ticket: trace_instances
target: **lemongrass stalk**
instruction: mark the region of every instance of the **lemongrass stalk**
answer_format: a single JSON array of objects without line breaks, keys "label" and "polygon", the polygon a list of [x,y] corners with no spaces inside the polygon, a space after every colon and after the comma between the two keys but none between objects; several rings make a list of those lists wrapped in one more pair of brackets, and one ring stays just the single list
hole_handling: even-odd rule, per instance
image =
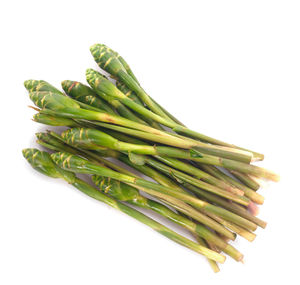
[{"label": "lemongrass stalk", "polygon": [[[87,69],[86,74],[86,78],[90,86],[94,89],[96,93],[100,94],[104,94],[111,97],[119,100],[125,105],[142,115],[150,118],[157,122],[162,124],[173,129],[177,127],[178,124],[160,116],[154,113],[140,105],[136,103],[124,94],[114,85],[101,74],[93,69]],[[229,158],[249,163],[252,159],[252,154],[249,152],[238,150],[234,148],[231,148],[219,146],[213,146],[205,144],[198,142],[198,149],[205,153],[207,153],[227,158]],[[186,128],[185,128],[187,133],[190,131]],[[185,127],[179,126],[183,129]]]},{"label": "lemongrass stalk", "polygon": [[184,237],[180,235],[136,210],[109,197],[75,176],[73,172],[64,171],[53,163],[50,156],[47,152],[43,152],[36,149],[24,149],[23,154],[24,156],[34,169],[48,176],[55,178],[62,178],[82,192],[95,199],[105,203],[114,208],[123,212],[150,227],[170,239],[178,243],[211,259],[221,263],[225,262],[225,257]]},{"label": "lemongrass stalk", "polygon": [[255,191],[256,191],[260,188],[260,184],[256,181],[247,175],[239,172],[237,171],[231,171],[231,174],[244,184],[246,186],[250,188]]},{"label": "lemongrass stalk", "polygon": [[200,168],[209,173],[215,177],[229,183],[234,186],[244,191],[246,197],[250,198],[254,202],[259,204],[263,204],[264,200],[264,197],[253,190],[252,189],[237,181],[217,168],[213,166],[209,165],[199,164]]},{"label": "lemongrass stalk", "polygon": [[141,195],[138,190],[129,185],[123,183],[112,179],[94,175],[92,178],[94,183],[98,186],[101,191],[108,194],[117,200],[129,203],[133,205],[154,211],[159,214],[176,223],[186,228],[193,233],[197,234],[206,240],[210,241],[216,245],[226,253],[239,262],[243,256],[240,252],[230,245],[226,243],[221,239],[203,226],[192,221],[176,213],[165,206],[153,200],[147,198]]}]

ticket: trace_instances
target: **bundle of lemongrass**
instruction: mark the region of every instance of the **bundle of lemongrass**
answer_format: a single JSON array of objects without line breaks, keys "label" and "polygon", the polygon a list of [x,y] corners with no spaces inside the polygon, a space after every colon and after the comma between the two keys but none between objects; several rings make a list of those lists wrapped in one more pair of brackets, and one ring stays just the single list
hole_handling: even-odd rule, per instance
[{"label": "bundle of lemongrass", "polygon": [[[86,70],[86,78],[90,87],[79,82],[66,80],[61,83],[64,93],[43,80],[28,80],[24,83],[30,98],[37,107],[38,113],[34,115],[34,121],[53,126],[65,126],[69,128],[60,134],[49,132],[36,134],[38,143],[54,152],[50,154],[36,149],[24,149],[23,154],[33,168],[48,176],[63,179],[81,191],[94,198],[110,205],[144,223],[170,239],[205,256],[215,272],[219,271],[218,263],[223,263],[225,259],[223,252],[237,261],[242,261],[244,255],[228,243],[239,235],[250,241],[254,240],[257,226],[265,228],[266,222],[256,217],[258,204],[263,204],[264,198],[256,192],[259,188],[259,178],[278,181],[279,176],[270,171],[251,164],[264,158],[262,154],[229,144],[189,129],[157,103],[143,90],[126,61],[114,51],[102,44],[97,44],[91,47],[91,52],[98,65],[116,80],[116,85],[99,72],[91,69]],[[188,239],[131,207],[132,205],[151,210],[186,228],[192,233],[194,240]],[[76,173],[89,174],[94,183],[94,187],[77,177]],[[156,183],[143,179],[133,173],[132,168],[156,181]],[[126,164],[131,168],[123,168],[107,159],[108,157]],[[146,198],[142,193],[146,193],[156,199]],[[168,131],[165,127],[173,130]]]}]

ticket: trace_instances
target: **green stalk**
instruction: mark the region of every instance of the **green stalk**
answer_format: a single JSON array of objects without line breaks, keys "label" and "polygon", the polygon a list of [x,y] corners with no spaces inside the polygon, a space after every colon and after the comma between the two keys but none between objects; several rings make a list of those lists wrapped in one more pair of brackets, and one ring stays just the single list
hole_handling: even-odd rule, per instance
[{"label": "green stalk", "polygon": [[[132,128],[140,129],[144,131],[163,136],[168,143],[167,144],[183,148],[192,148],[193,146],[191,141],[185,141],[177,137],[175,137],[162,131],[134,122],[118,116],[111,115],[106,113],[96,112],[89,110],[82,109],[79,104],[70,98],[57,93],[45,92],[32,92],[29,94],[31,99],[38,107],[42,108],[41,112],[49,115],[53,115],[76,119],[93,120],[112,123]],[[262,172],[258,167],[241,163],[237,164],[238,162],[210,156],[205,156],[205,159],[200,159],[203,163],[216,164],[231,169],[271,179],[278,181],[279,177],[275,174],[269,172],[269,171],[262,169]],[[204,156],[196,151],[192,151],[193,156],[188,155],[189,159],[199,160],[200,155],[203,158]],[[185,159],[188,153],[184,153]],[[196,156],[196,159],[192,158]]]},{"label": "green stalk", "polygon": [[[128,70],[123,66],[116,56],[116,52],[113,51],[102,44],[94,44],[90,49],[93,56],[99,67],[103,69],[114,76],[120,81],[126,85],[129,89],[133,90],[152,111],[162,117],[167,119],[171,122],[177,122],[177,127],[174,128],[174,131],[187,135],[191,137],[199,139],[203,141],[208,142],[213,144],[226,146],[248,151],[248,150],[229,144],[213,138],[207,136],[203,134],[192,131],[183,126],[179,121],[171,117],[143,90],[137,81],[128,74]],[[254,160],[262,160],[263,156],[262,154],[250,151],[254,154]],[[127,63],[125,65],[129,66]],[[133,74],[130,69],[131,74]]]},{"label": "green stalk", "polygon": [[53,163],[50,156],[47,152],[43,152],[36,149],[24,149],[23,152],[24,156],[34,169],[48,176],[55,178],[62,178],[82,192],[95,199],[105,203],[110,206],[125,213],[155,230],[161,234],[174,241],[215,261],[222,263],[225,261],[225,257],[186,238],[180,235],[161,224],[132,208],[119,202],[112,198],[107,196],[77,177],[72,172],[64,171]]},{"label": "green stalk", "polygon": [[129,89],[126,85],[119,81],[116,81],[116,87],[127,97],[134,101],[136,103],[142,106],[144,106],[143,102],[140,99],[133,91]]},{"label": "green stalk", "polygon": [[114,158],[118,159],[124,163],[137,170],[147,176],[153,179],[163,186],[169,187],[179,192],[186,193],[186,191],[171,180],[171,179],[152,168],[145,165],[139,165],[132,162],[128,157],[128,156],[119,152],[116,152]]},{"label": "green stalk", "polygon": [[244,184],[246,186],[250,188],[255,191],[256,191],[260,188],[260,184],[258,183],[253,179],[247,175],[239,172],[237,171],[231,171],[231,174]]},{"label": "green stalk", "polygon": [[[104,148],[108,148],[120,151],[132,151],[138,153],[157,155],[161,155],[160,149],[166,150],[166,147],[156,147],[145,145],[139,145],[131,144],[119,141],[105,133],[98,130],[92,129],[78,128],[74,128],[66,131],[61,134],[62,138],[68,143],[80,148],[86,149],[97,150],[101,150]],[[195,183],[196,185],[205,189],[208,191],[212,192],[242,204],[244,205],[248,205],[248,200],[243,199],[227,191],[220,189],[216,187],[184,174],[182,176],[188,177],[190,183]],[[176,169],[174,172],[177,175]]]},{"label": "green stalk", "polygon": [[177,124],[182,126],[185,127],[185,125],[170,113],[157,102],[152,98],[150,97],[153,102],[160,108],[161,108],[166,115],[173,121],[177,123]]},{"label": "green stalk", "polygon": [[[122,133],[126,134],[146,140],[159,142],[165,144],[169,144],[168,139],[165,138],[159,135],[157,135],[140,131],[133,129],[125,128],[120,126],[108,124],[107,123],[91,122],[93,126],[94,127],[99,126],[103,128],[116,131]],[[217,161],[208,156],[203,156],[202,163],[206,163],[210,165],[214,165],[215,162],[218,166],[223,166],[222,161]],[[267,170],[268,174],[267,173],[263,174],[262,175],[264,177],[271,180],[278,181],[279,180],[279,176]],[[198,161],[197,156],[197,152],[193,152],[195,153],[190,153],[196,157],[188,157],[188,155],[184,155],[183,153],[180,153],[179,157],[185,159]],[[258,173],[260,168],[256,166],[254,170],[253,170],[251,166],[249,169],[242,170],[246,173]],[[229,170],[231,168],[238,169],[238,165],[236,166],[232,165],[234,166],[228,166]],[[257,197],[253,199],[262,199],[262,197],[258,198],[258,195]],[[260,175],[256,174],[257,176],[261,176]],[[199,159],[201,157],[199,156],[198,156]],[[267,171],[263,170],[262,172]]]},{"label": "green stalk", "polygon": [[232,144],[226,143],[222,141],[213,138],[205,135],[186,128],[182,126],[178,125],[173,128],[173,131],[195,139],[198,139],[204,142],[210,143],[215,145],[219,145],[225,147],[232,148],[243,151],[247,152],[251,152],[253,156],[251,161],[257,161],[262,160],[264,159],[264,155],[247,149],[236,146]]},{"label": "green stalk", "polygon": [[[86,74],[86,78],[89,84],[97,93],[101,94],[105,94],[109,97],[115,98],[121,101],[122,103],[143,116],[148,117],[166,126],[174,129],[178,124],[162,117],[152,112],[130,99],[124,94],[114,85],[102,75],[98,72],[91,69],[87,69]],[[197,149],[205,153],[219,156],[245,162],[247,163],[251,162],[252,154],[249,152],[238,150],[234,148],[230,148],[221,146],[213,146],[199,141],[195,141],[197,144]],[[183,129],[185,127],[179,126]]]},{"label": "green stalk", "polygon": [[30,98],[34,103],[37,106],[42,109],[41,112],[49,115],[53,115],[75,119],[92,120],[110,123],[127,127],[139,130],[163,137],[162,141],[166,144],[172,145],[177,147],[186,148],[191,148],[195,146],[192,142],[183,140],[183,139],[175,137],[168,133],[163,131],[158,130],[148,126],[141,124],[135,122],[119,116],[113,115],[107,113],[97,112],[80,108],[80,105],[74,100],[70,98],[57,93],[46,92],[42,91],[43,92],[37,91],[39,92],[32,92],[29,94]]},{"label": "green stalk", "polygon": [[[161,199],[167,204],[174,208],[180,212],[192,218],[197,221],[206,225],[220,233],[233,241],[236,237],[229,231],[218,224],[213,222],[214,221],[193,208],[181,201],[168,195],[154,191],[149,188],[147,188],[128,183],[130,185],[144,192]],[[156,172],[150,171],[151,167],[146,170],[146,166],[134,166],[131,162],[129,165],[133,167],[142,173],[147,175],[163,185],[163,186],[170,187],[176,191],[183,192],[183,189],[179,187],[174,182],[173,185],[171,180],[167,181],[164,176]],[[97,156],[92,153],[87,151],[88,157],[90,156],[93,160],[98,161],[102,163],[110,168],[122,173],[136,177],[139,177],[125,169],[109,161]],[[111,155],[112,157],[120,159],[118,156]],[[120,160],[125,163],[130,160]]]},{"label": "green stalk", "polygon": [[[215,261],[208,258],[207,259],[207,260],[211,267],[214,273],[218,273],[220,270],[218,265]],[[211,249],[212,250],[213,250],[208,244],[205,240],[198,236],[196,236],[196,239],[199,244],[205,247],[207,247]]]},{"label": "green stalk", "polygon": [[98,186],[101,191],[108,194],[112,197],[118,200],[129,203],[136,206],[151,210],[182,226],[186,228],[190,231],[215,244],[216,246],[236,260],[239,261],[243,258],[243,255],[233,247],[225,242],[216,235],[201,225],[197,224],[190,220],[176,213],[165,206],[153,200],[147,198],[140,195],[139,191],[131,186],[118,181],[112,179],[94,175],[92,178],[94,183]]},{"label": "green stalk", "polygon": [[178,199],[172,197],[162,193],[158,193],[149,188],[138,186],[134,184],[128,184],[142,191],[160,199],[167,204],[183,214],[205,225],[219,233],[225,236],[231,240],[235,240],[236,236],[235,234],[228,230],[219,223],[214,220],[206,215]]},{"label": "green stalk", "polygon": [[[164,157],[156,156],[159,160],[161,158],[164,160],[169,159],[171,163],[169,165],[176,168],[191,174],[195,176],[200,179],[202,179],[206,182],[213,185],[217,186],[220,188],[227,190],[231,193],[231,189],[228,188],[228,183],[226,183],[221,180],[215,178],[211,175],[202,171],[195,167],[189,164],[183,162],[179,160],[172,159]],[[152,178],[162,185],[168,186],[163,183],[166,178],[163,174],[164,179],[158,179],[155,177],[161,175],[157,170],[155,175],[150,172],[154,170],[150,167],[151,171],[146,172],[144,168],[148,168],[144,165],[139,165],[135,164],[128,159],[127,155],[122,154],[119,152],[114,152],[113,157],[119,159],[126,164],[138,170],[144,174]],[[146,144],[142,141],[114,131],[106,130],[106,133],[117,139],[125,141],[130,143],[141,144]],[[169,187],[175,187],[179,188],[179,192],[182,188],[173,183],[173,185],[169,184]],[[168,177],[167,179],[168,183],[172,182]],[[113,154],[111,150],[109,156]]]},{"label": "green stalk", "polygon": [[[195,145],[192,143],[188,143],[187,147],[181,147],[181,143],[177,141],[178,138],[173,135],[171,135],[172,136],[172,140],[170,142],[170,137],[170,133],[166,132],[158,133],[157,134],[152,132],[142,131],[135,129],[120,126],[106,123],[102,123],[93,121],[92,123],[90,120],[91,126],[92,124],[94,128],[99,127],[107,129],[112,130],[142,139],[151,141],[163,144],[165,144],[179,147],[180,148],[189,148],[188,144],[189,145]],[[173,141],[174,136],[176,139],[174,143]],[[178,139],[182,141],[182,137]]]},{"label": "green stalk", "polygon": [[[53,132],[45,134],[45,133],[37,133],[38,140],[37,142],[47,148],[57,151],[69,152],[75,155],[79,155],[84,157],[94,162],[99,163],[113,169],[118,172],[138,178],[138,176],[123,168],[109,161],[102,158],[90,151],[80,150],[65,144],[61,139],[60,136]],[[161,193],[132,184],[132,186],[151,195],[155,196],[161,199],[168,204],[184,214],[189,216],[199,222],[205,224],[233,241],[236,236],[212,219],[201,213],[183,202],[168,195]],[[181,191],[176,188],[173,188],[177,191]],[[157,179],[157,176],[154,177]]]},{"label": "green stalk", "polygon": [[234,187],[223,181],[219,179],[217,179],[213,176],[195,167],[190,164],[180,161],[180,160],[167,157],[156,156],[157,159],[172,167],[185,172],[196,177],[197,178],[202,180],[217,187],[228,191],[234,194],[240,195],[244,195],[243,191],[240,190],[236,187]]},{"label": "green stalk", "polygon": [[242,209],[235,204],[231,203],[228,201],[218,196],[203,190],[192,185],[187,183],[183,183],[183,186],[188,189],[194,193],[196,193],[198,197],[203,198],[230,211],[254,223],[262,228],[265,228],[267,224],[266,222],[254,216],[244,209]]},{"label": "green stalk", "polygon": [[[169,144],[180,144],[182,148],[184,144],[186,148],[192,147],[189,141],[185,141],[158,130],[126,119],[121,117],[111,115],[106,113],[96,112],[89,110],[82,109],[75,101],[68,97],[56,93],[46,92],[30,92],[30,97],[37,106],[41,108],[48,107],[40,112],[51,115],[57,115],[70,118],[103,121],[121,125],[125,125],[128,127],[139,127],[144,128],[145,131],[149,130],[156,134],[160,134],[169,139]],[[279,180],[279,176],[265,169],[252,165],[250,165],[227,159],[221,159],[216,157],[205,155],[193,150],[189,152],[177,149],[166,148],[166,152],[168,156],[198,161],[203,163],[221,166],[229,169],[251,174],[255,176],[261,177],[277,181]],[[163,151],[163,147],[160,147],[161,153],[158,155],[165,155]]]},{"label": "green stalk", "polygon": [[116,77],[122,82],[130,89],[134,91],[149,108],[154,112],[167,119],[168,117],[151,99],[145,91],[140,87],[139,83],[129,75],[123,65],[116,56],[115,52],[105,46],[105,45],[96,44],[89,48],[95,60],[99,67]]},{"label": "green stalk", "polygon": [[63,88],[68,95],[73,98],[82,102],[88,97],[92,96],[92,100],[90,101],[92,106],[96,105],[96,107],[101,106],[102,102],[104,103],[106,108],[100,108],[104,110],[108,109],[107,113],[115,115],[115,113],[112,108],[110,108],[108,104],[102,101],[104,100],[117,110],[120,115],[126,118],[139,123],[144,124],[146,122],[142,120],[133,113],[130,110],[117,100],[114,99],[100,92],[96,92],[89,87],[77,82],[67,80],[62,82]]},{"label": "green stalk", "polygon": [[[222,159],[217,157],[201,154],[200,152],[188,151],[169,147],[159,146],[139,145],[127,143],[116,140],[112,140],[112,136],[108,139],[108,135],[101,132],[97,130],[92,129],[84,130],[84,136],[82,137],[75,135],[77,134],[81,132],[78,130],[71,131],[67,134],[72,140],[77,139],[77,143],[83,146],[86,144],[86,139],[92,140],[94,147],[100,146],[102,148],[103,146],[122,151],[126,151],[133,152],[139,154],[143,154],[165,156],[197,161],[204,163],[213,165],[222,166],[229,169],[237,169],[242,172],[247,172],[253,174],[273,180],[278,180],[278,176],[268,170],[261,168],[257,166],[245,164],[240,162],[226,159]],[[109,142],[106,142],[106,139],[109,140]],[[75,136],[73,138],[73,132]]]},{"label": "green stalk", "polygon": [[103,110],[110,114],[115,114],[115,112],[105,101],[98,97],[96,93],[89,87],[81,83],[76,81],[65,80],[61,82],[62,87],[66,94],[78,101],[82,102],[97,108],[101,110]]},{"label": "green stalk", "polygon": [[[129,98],[139,105],[144,106],[143,102],[141,101],[134,91],[130,90],[125,84],[119,81],[116,81],[116,84],[117,88]],[[152,98],[150,97],[153,102],[167,115],[170,119],[180,125],[184,126],[182,123],[166,110],[160,105]]]},{"label": "green stalk", "polygon": [[[129,98],[135,102],[137,104],[141,106],[144,106],[142,102],[136,94],[132,91],[125,85],[117,81],[116,82],[116,86],[121,92],[125,94],[125,96]],[[158,123],[147,117],[143,116],[140,114],[139,114],[143,120],[147,122],[151,127],[161,130],[164,130],[162,126]]]},{"label": "green stalk", "polygon": [[237,181],[223,172],[217,168],[213,166],[209,165],[199,164],[199,165],[203,170],[217,178],[226,182],[230,183],[231,185],[236,187],[244,191],[246,197],[250,198],[252,201],[258,204],[263,204],[264,200],[263,196],[257,193],[248,187]]},{"label": "green stalk", "polygon": [[[119,61],[124,68],[128,75],[139,85],[140,85],[136,77],[132,71],[129,65],[125,60],[123,57],[122,57],[116,52],[112,50],[104,45],[98,45],[100,44],[93,46],[96,48],[100,47],[99,48],[103,51],[110,52],[115,55],[116,59],[119,60]],[[127,96],[138,104],[143,105],[141,99],[137,96],[135,92],[131,90],[123,83],[117,80],[116,83],[117,87]],[[156,105],[156,107],[162,111],[163,116],[165,116],[171,120],[181,125],[184,125],[171,114],[161,106],[152,98],[148,95],[149,99],[153,102],[154,106]],[[105,64],[100,63],[100,60],[99,63],[101,66],[101,68],[106,68]],[[98,58],[102,55],[98,55],[97,59],[101,59],[102,58]],[[113,68],[110,66],[111,71],[113,72]],[[119,68],[121,67],[118,64]],[[92,47],[91,50],[92,52]]]},{"label": "green stalk", "polygon": [[241,236],[247,240],[251,242],[256,238],[256,234],[253,233],[248,230],[233,223],[226,221],[228,220],[223,219],[217,215],[214,214],[206,211],[203,211],[203,213],[204,213],[213,219],[218,222],[225,227],[231,230],[235,233]]},{"label": "green stalk", "polygon": [[199,209],[203,209],[207,211],[215,213],[220,216],[230,220],[237,224],[255,231],[257,225],[247,220],[224,209],[220,208],[198,199],[188,194],[178,192],[170,188],[151,182],[142,179],[116,172],[112,170],[104,168],[103,167],[74,155],[71,155],[67,153],[54,153],[51,157],[59,166],[64,168],[65,170],[69,170],[75,172],[87,174],[93,174],[102,176],[107,177],[118,180],[122,182],[132,184],[146,188],[149,188],[157,192],[165,194],[181,200]]},{"label": "green stalk", "polygon": [[80,127],[80,124],[71,119],[62,117],[48,115],[46,114],[38,113],[33,116],[33,121],[43,124],[44,124],[52,126],[59,126],[76,127]]},{"label": "green stalk", "polygon": [[[40,133],[36,134],[38,138],[38,143],[50,149],[57,151],[62,151],[71,153],[75,155],[82,155],[87,158],[94,162],[99,162],[121,173],[132,176],[138,178],[138,177],[129,171],[111,162],[100,157],[89,151],[85,151],[77,149],[68,145],[64,143],[58,135],[52,132],[46,134],[44,133]],[[230,239],[234,240],[235,236],[229,231],[214,221],[183,202],[168,195],[151,190],[140,187],[139,189],[151,195],[153,195],[161,199],[181,212],[206,225],[214,229]],[[136,187],[138,186],[133,184],[132,186]],[[175,188],[177,191],[179,190]]]},{"label": "green stalk", "polygon": [[[151,166],[156,168],[167,174],[171,174],[169,175],[175,177],[176,181],[181,180],[185,182],[184,185],[185,187],[187,182],[188,183],[198,187],[188,188],[197,194],[199,193],[198,190],[203,191],[198,188],[199,187],[203,189],[205,188],[200,186],[202,181],[197,182],[186,175],[175,170],[171,169],[170,169],[162,164],[155,161],[155,160],[148,158],[146,158],[147,163]],[[250,221],[246,218],[242,217],[241,218],[239,214],[235,214],[229,211],[232,209],[230,209],[226,210],[219,207],[216,207],[210,204],[211,208],[207,207],[206,210],[208,210],[230,221],[234,222],[239,225],[243,226],[247,228],[251,228],[252,230],[256,229],[255,223],[251,221]],[[247,213],[244,215],[248,217]],[[216,199],[212,199],[213,202]],[[207,193],[210,194],[212,193]],[[241,212],[240,210],[239,213]]]},{"label": "green stalk", "polygon": [[[54,94],[61,95],[65,97],[67,97],[64,93],[59,90],[47,82],[43,80],[26,80],[24,83],[25,88],[30,92],[28,93],[35,93],[35,92],[43,94]],[[100,109],[93,106],[80,101],[74,100],[75,103],[79,106],[86,109],[96,111],[101,111]]]},{"label": "green stalk", "polygon": [[56,153],[52,155],[52,158],[58,165],[66,170],[86,174],[93,174],[102,176],[107,177],[121,181],[121,182],[134,184],[142,187],[149,188],[160,193],[166,194],[171,196],[177,199],[180,199],[185,202],[191,205],[201,209],[203,208],[211,210],[211,205],[192,196],[188,194],[184,193],[177,192],[177,191],[167,187],[142,179],[116,172],[112,170],[108,169],[84,159],[77,156],[66,153]]}]

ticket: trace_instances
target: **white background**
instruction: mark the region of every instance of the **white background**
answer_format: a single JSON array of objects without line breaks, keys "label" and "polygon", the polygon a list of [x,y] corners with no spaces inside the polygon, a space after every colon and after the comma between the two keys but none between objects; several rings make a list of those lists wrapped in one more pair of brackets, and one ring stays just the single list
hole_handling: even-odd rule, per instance
[{"label": "white background", "polygon": [[[299,138],[300,16],[299,1],[148,1],[3,1],[0,8],[1,40],[0,66],[1,70],[1,175],[0,208],[0,285],[17,284],[126,284],[248,284],[286,281],[296,285],[298,277],[299,240],[297,232],[299,223]],[[265,153],[265,161],[260,164],[282,174],[279,184],[270,184],[260,192],[267,198],[259,216],[269,222],[266,229],[257,231],[258,237],[252,244],[240,238],[233,244],[245,254],[245,264],[237,263],[228,258],[218,274],[213,274],[204,258],[170,241],[125,215],[114,210],[83,195],[61,181],[54,181],[35,172],[22,157],[21,150],[27,147],[36,147],[34,133],[47,128],[30,121],[34,111],[26,107],[31,104],[22,82],[27,79],[43,79],[57,86],[65,79],[84,81],[85,68],[96,68],[88,48],[96,42],[104,43],[121,53],[130,64],[143,86],[153,97],[190,127],[212,136]]]}]

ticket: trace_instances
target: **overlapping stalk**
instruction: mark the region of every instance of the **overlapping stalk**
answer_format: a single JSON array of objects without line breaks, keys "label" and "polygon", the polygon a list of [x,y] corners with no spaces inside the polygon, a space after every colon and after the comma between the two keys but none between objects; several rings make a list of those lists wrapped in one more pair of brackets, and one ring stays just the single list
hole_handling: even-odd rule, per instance
[{"label": "overlapping stalk", "polygon": [[130,203],[130,204],[147,209],[152,210],[172,221],[186,228],[190,231],[200,236],[206,240],[211,242],[223,251],[238,261],[242,260],[242,254],[235,249],[230,245],[226,243],[215,234],[203,226],[192,221],[178,214],[171,210],[167,207],[153,200],[147,198],[140,195],[138,190],[129,185],[123,183],[116,180],[99,176],[92,176],[94,183],[98,186],[101,191],[108,194],[118,200]]},{"label": "overlapping stalk", "polygon": [[[260,186],[256,181],[257,178],[278,181],[279,175],[251,163],[265,158],[262,154],[221,141],[189,129],[146,93],[126,61],[116,52],[102,44],[96,44],[89,49],[98,65],[116,80],[115,86],[107,77],[92,69],[86,70],[86,78],[90,87],[77,81],[64,80],[62,84],[63,92],[44,80],[27,80],[24,84],[29,93],[30,98],[37,107],[31,107],[39,112],[33,116],[33,121],[52,126],[63,126],[70,128],[59,134],[52,132],[36,134],[40,145],[54,151],[53,155],[34,149],[25,149],[23,154],[33,168],[48,176],[63,179],[84,193],[113,207],[133,217],[174,241],[207,257],[214,271],[219,271],[217,262],[222,263],[226,260],[221,251],[238,261],[242,261],[243,255],[228,242],[235,239],[237,234],[250,241],[254,240],[256,227],[266,228],[266,222],[256,217],[258,210],[257,204],[263,204],[265,198],[256,192]],[[153,211],[187,229],[197,241],[196,243],[178,234],[129,206],[131,205]],[[78,178],[75,173],[85,174],[91,176],[98,189]],[[151,178],[156,182],[147,181],[144,176]],[[129,168],[121,167],[119,163],[126,164]]]},{"label": "overlapping stalk", "polygon": [[[149,194],[161,199],[166,203],[173,207],[180,212],[203,224],[208,226],[213,229],[230,239],[233,240],[235,239],[235,235],[219,224],[210,218],[181,201],[167,194],[160,193],[149,188],[142,187],[135,184],[127,183],[133,186],[142,191]],[[72,154],[84,156],[94,162],[98,162],[102,167],[105,166],[115,170],[121,173],[132,176],[138,178],[138,176],[123,168],[107,160],[100,158],[96,155],[89,151],[79,150],[67,145],[58,139],[57,140],[58,136],[54,132],[49,133],[37,133],[38,140],[37,142],[43,146],[56,151],[67,151]],[[177,185],[165,177],[162,185],[170,186],[177,191],[181,192],[185,192],[184,190],[173,186]],[[154,179],[158,181],[163,181],[160,179],[164,176],[154,171],[155,175],[151,176]]]},{"label": "overlapping stalk", "polygon": [[182,245],[215,261],[222,263],[226,260],[224,256],[198,244],[180,235],[161,224],[148,217],[134,209],[104,194],[77,177],[74,173],[63,170],[53,163],[50,156],[47,152],[43,152],[36,149],[24,149],[23,154],[24,156],[34,169],[45,175],[55,178],[62,178],[82,192],[95,199],[105,203],[112,207],[125,213],[150,227],[159,233],[176,242]]},{"label": "overlapping stalk", "polygon": [[[136,79],[128,64],[126,62],[124,67],[124,61],[120,62],[118,58],[118,54],[114,51],[106,46],[102,44],[94,44],[90,49],[93,56],[99,67],[116,77],[122,82],[130,89],[134,91],[153,112],[168,120],[170,123],[173,122],[173,126],[169,126],[176,132],[210,143],[220,145],[246,150],[244,149],[224,142],[210,137],[200,133],[190,130],[177,121],[172,118],[145,92]],[[255,152],[250,151],[253,153],[255,160],[263,160],[263,155]]]}]

